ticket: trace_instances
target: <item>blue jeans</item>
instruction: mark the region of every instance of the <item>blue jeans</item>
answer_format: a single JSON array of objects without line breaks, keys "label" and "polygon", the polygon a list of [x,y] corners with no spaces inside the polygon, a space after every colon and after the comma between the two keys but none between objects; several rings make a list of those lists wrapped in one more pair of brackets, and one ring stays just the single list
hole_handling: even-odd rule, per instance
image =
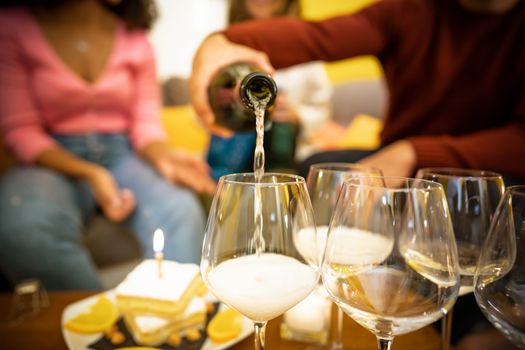
[{"label": "blue jeans", "polygon": [[[72,179],[46,168],[35,166],[16,166],[8,171],[0,180],[0,267],[10,281],[15,283],[25,278],[36,277],[42,280],[46,288],[51,290],[72,289],[101,289],[93,262],[83,243],[83,225],[96,212],[96,203],[86,183]],[[132,189],[137,203],[135,210],[126,222],[135,234],[143,249],[145,257],[153,257],[153,233],[156,228],[162,228],[165,236],[164,258],[184,262],[199,262],[204,231],[204,214],[197,196],[190,190],[167,182],[155,172],[151,166],[134,154],[125,135],[117,134],[91,134],[79,136],[56,136],[57,140],[69,151],[84,159],[102,165],[112,172],[120,187]]]},{"label": "blue jeans", "polygon": [[256,139],[256,135],[254,131],[239,132],[228,138],[225,138],[212,134],[209,146],[207,160],[210,166],[212,178],[217,181],[221,176],[228,174],[253,171],[253,157]]}]

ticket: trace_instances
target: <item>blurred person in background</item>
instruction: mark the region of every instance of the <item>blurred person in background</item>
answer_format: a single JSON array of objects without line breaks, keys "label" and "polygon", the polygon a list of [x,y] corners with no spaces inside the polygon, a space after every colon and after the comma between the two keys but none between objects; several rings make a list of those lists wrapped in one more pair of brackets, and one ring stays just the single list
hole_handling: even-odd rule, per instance
[{"label": "blurred person in background", "polygon": [[[210,36],[204,41],[195,56],[190,84],[192,98],[196,111],[208,126],[214,122],[207,100],[206,88],[215,71],[221,67],[240,60],[253,63],[268,71],[316,60],[333,61],[361,55],[376,55],[382,64],[390,94],[389,106],[381,136],[382,146],[374,152],[346,150],[314,155],[302,164],[300,172],[305,175],[310,164],[325,161],[358,162],[381,169],[387,176],[412,176],[419,167],[450,167],[492,170],[503,174],[507,185],[525,181],[525,47],[525,1],[515,0],[383,0],[355,14],[337,17],[314,23],[292,18],[279,18],[240,24]],[[513,348],[508,342],[484,320],[471,294],[459,300],[455,308],[452,339],[455,343],[465,334],[476,329],[485,331],[462,339],[458,349]]]},{"label": "blurred person in background", "polygon": [[47,289],[101,289],[93,263],[83,243],[83,225],[99,208],[109,220],[126,223],[135,233],[147,258],[153,255],[152,234],[158,227],[165,232],[165,258],[185,262],[199,262],[205,217],[195,192],[212,192],[214,187],[205,161],[181,150],[170,150],[159,118],[160,104],[160,91],[156,80],[154,56],[146,35],[156,16],[156,9],[152,0],[21,0],[2,5],[0,16],[0,127],[5,144],[19,162],[0,178],[0,268],[12,284],[29,277],[40,278]]},{"label": "blurred person in background", "polygon": [[[279,90],[276,101],[270,115],[272,122],[271,129],[266,132],[265,139],[266,158],[269,169],[287,170],[295,168],[295,163],[312,154],[317,148],[308,140],[317,130],[331,118],[331,106],[332,86],[329,80],[322,62],[309,62],[304,64],[276,71],[273,75]],[[209,151],[208,160],[215,178],[233,172],[252,171],[253,151],[255,144],[255,132],[240,132],[232,136],[228,134],[224,137],[212,135]],[[274,17],[298,17],[300,13],[300,2],[296,0],[270,0],[266,1],[252,0],[230,0],[228,20],[229,26],[246,21],[262,20]]]},{"label": "blurred person in background", "polygon": [[[500,172],[508,178],[525,181],[525,166],[522,161],[525,157],[525,47],[521,42],[525,34],[525,2],[516,0],[449,0],[445,1],[387,0],[374,4],[355,14],[333,18],[315,23],[287,17],[242,23],[207,38],[196,54],[190,85],[194,105],[203,122],[209,125],[214,121],[207,100],[206,89],[211,76],[221,67],[239,61],[249,61],[270,72],[294,65],[317,60],[332,61],[368,54],[377,56],[382,64],[390,94],[389,107],[381,136],[382,146],[377,152],[362,159],[362,163],[381,168],[386,175],[410,176],[420,167],[445,166],[485,169]],[[330,160],[355,161],[359,158],[347,150],[330,154]]]}]

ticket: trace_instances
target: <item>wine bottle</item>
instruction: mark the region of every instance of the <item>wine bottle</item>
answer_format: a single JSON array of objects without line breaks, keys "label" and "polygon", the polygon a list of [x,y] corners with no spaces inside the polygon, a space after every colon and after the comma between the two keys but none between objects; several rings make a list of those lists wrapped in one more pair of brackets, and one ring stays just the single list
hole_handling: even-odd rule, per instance
[{"label": "wine bottle", "polygon": [[[208,90],[208,93],[210,105],[215,115],[215,122],[220,125],[233,131],[246,131],[255,129],[254,101],[261,103],[266,103],[266,114],[268,114],[268,110],[274,103],[277,93],[277,85],[271,76],[266,73],[257,70],[254,66],[244,63],[237,63],[226,67],[219,71],[212,80]],[[270,119],[266,118],[265,124]]]}]

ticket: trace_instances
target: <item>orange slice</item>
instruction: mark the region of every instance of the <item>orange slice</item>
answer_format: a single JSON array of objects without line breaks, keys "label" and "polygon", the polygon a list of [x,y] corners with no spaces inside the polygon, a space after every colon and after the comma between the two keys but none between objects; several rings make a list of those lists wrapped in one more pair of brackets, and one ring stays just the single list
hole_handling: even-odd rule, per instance
[{"label": "orange slice", "polygon": [[218,343],[222,343],[234,339],[239,336],[242,330],[242,315],[237,311],[233,309],[229,308],[217,313],[214,318],[210,321],[207,328],[207,332],[208,336],[212,341]]},{"label": "orange slice", "polygon": [[113,302],[103,295],[94,303],[86,313],[81,313],[65,323],[64,327],[69,330],[79,333],[96,333],[104,331],[113,325],[116,321],[118,317],[118,312],[116,307]]}]

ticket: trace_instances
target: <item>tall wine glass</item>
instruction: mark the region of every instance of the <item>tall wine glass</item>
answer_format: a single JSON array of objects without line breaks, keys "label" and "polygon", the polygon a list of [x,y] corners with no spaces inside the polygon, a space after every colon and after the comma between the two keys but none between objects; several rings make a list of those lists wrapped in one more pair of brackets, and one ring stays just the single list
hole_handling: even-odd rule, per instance
[{"label": "tall wine glass", "polygon": [[[379,350],[389,350],[394,337],[422,328],[440,318],[453,305],[459,291],[459,276],[457,250],[442,185],[433,182],[417,179],[374,177],[362,177],[348,180],[343,184],[329,230],[322,267],[323,282],[333,300],[353,319],[376,335]],[[388,186],[395,183],[396,187]]]},{"label": "tall wine glass", "polygon": [[[317,284],[320,273],[319,267],[322,255],[313,250],[298,251],[295,243],[297,234],[303,229],[314,225],[313,214],[304,179],[294,175],[267,173],[259,181],[255,181],[253,173],[227,175],[220,178],[212,204],[206,228],[201,264],[201,274],[210,291],[220,300],[252,320],[255,327],[255,349],[260,350],[264,349],[264,335],[267,321],[280,315],[307,296]],[[301,237],[306,247],[315,247],[317,238],[315,233],[307,237]]]},{"label": "tall wine glass", "polygon": [[[498,203],[504,191],[504,183],[501,175],[496,173],[487,171],[450,168],[423,168],[418,171],[416,177],[434,181],[443,185],[447,200],[458,248],[460,274],[461,278],[459,296],[473,292],[473,278],[480,249],[488,231],[491,219],[496,209]],[[446,350],[450,349],[450,343],[452,320],[452,308],[443,319],[441,325],[441,349]]]},{"label": "tall wine glass", "polygon": [[[310,166],[306,181],[307,186],[314,212],[315,223],[319,239],[325,240],[331,218],[334,211],[338,196],[341,188],[344,181],[351,178],[365,175],[372,176],[381,176],[382,172],[378,169],[350,163],[318,163]],[[339,350],[344,349],[344,345],[342,341],[343,329],[343,312],[341,308],[337,308],[337,321],[335,334],[328,348],[332,350]]]},{"label": "tall wine glass", "polygon": [[519,348],[525,349],[525,186],[511,186],[506,191],[497,209],[489,232],[481,250],[474,279],[474,292],[476,300],[482,311],[491,323]]}]

